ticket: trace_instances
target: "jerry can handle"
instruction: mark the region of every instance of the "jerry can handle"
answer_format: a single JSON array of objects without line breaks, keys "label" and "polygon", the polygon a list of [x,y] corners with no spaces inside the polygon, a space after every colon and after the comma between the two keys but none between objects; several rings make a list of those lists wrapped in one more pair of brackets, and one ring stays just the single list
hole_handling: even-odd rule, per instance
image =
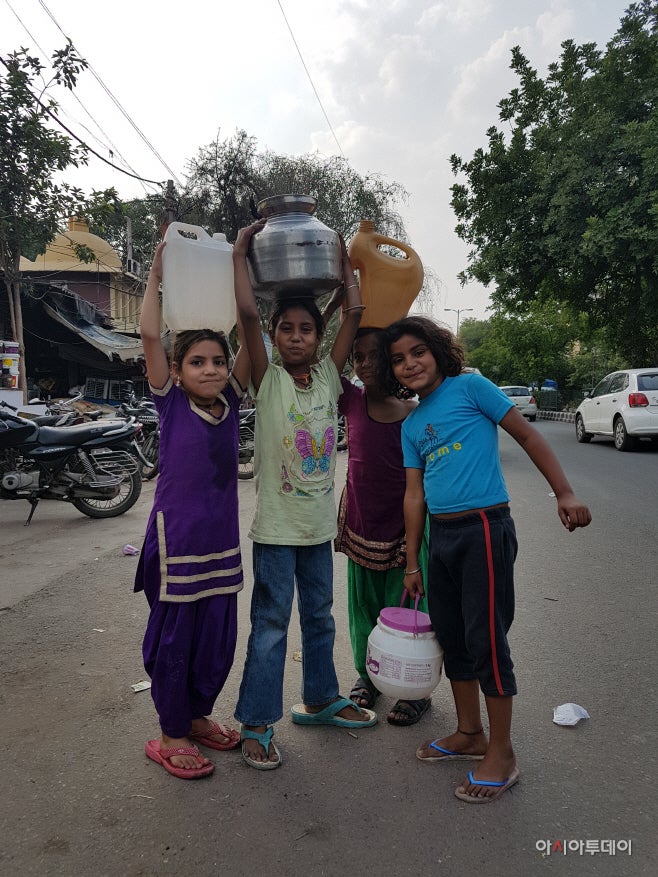
[{"label": "jerry can handle", "polygon": [[201,239],[209,239],[210,235],[202,227],[178,221],[174,221],[169,224],[165,233],[165,240],[173,238],[176,233],[184,238],[196,240]]},{"label": "jerry can handle", "polygon": [[[399,250],[404,253],[407,259],[419,258],[417,253],[408,245],[403,242],[377,234],[375,234],[373,239],[378,249],[381,245],[387,245]],[[401,261],[388,254],[384,253],[380,254],[396,261]]]}]

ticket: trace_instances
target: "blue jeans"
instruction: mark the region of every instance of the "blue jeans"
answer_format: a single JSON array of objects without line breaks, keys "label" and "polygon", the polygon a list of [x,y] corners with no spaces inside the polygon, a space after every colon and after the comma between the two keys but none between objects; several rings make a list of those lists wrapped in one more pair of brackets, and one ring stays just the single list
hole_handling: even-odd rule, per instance
[{"label": "blue jeans", "polygon": [[287,643],[287,636],[296,581],[302,640],[302,700],[308,706],[328,704],[338,696],[338,683],[333,661],[335,626],[331,612],[333,599],[333,563],[332,542],[311,546],[285,546],[253,543],[254,584],[251,607],[251,630],[235,718],[244,724],[254,726],[270,725],[281,718],[283,713],[283,681]]}]

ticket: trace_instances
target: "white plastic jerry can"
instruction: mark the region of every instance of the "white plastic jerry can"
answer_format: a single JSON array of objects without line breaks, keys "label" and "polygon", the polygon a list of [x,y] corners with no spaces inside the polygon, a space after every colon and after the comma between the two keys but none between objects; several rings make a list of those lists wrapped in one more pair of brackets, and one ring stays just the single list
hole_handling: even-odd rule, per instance
[{"label": "white plastic jerry can", "polygon": [[163,317],[167,326],[174,331],[193,329],[211,329],[228,334],[236,322],[236,310],[233,275],[232,247],[223,233],[215,233],[212,237],[201,227],[180,222],[171,222],[168,227],[164,239],[166,243],[163,253]]}]

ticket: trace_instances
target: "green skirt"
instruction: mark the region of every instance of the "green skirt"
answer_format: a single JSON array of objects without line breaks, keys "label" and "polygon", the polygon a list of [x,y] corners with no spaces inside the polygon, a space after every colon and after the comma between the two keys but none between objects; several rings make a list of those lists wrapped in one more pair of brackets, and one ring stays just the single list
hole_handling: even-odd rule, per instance
[{"label": "green skirt", "polygon": [[[359,676],[367,678],[366,662],[367,642],[370,633],[375,626],[382,608],[399,606],[404,589],[404,569],[398,567],[387,570],[374,570],[361,566],[348,558],[347,576],[349,629],[355,668]],[[429,517],[426,522],[419,558],[426,595],[420,599],[418,609],[427,613],[427,569],[429,549]]]}]

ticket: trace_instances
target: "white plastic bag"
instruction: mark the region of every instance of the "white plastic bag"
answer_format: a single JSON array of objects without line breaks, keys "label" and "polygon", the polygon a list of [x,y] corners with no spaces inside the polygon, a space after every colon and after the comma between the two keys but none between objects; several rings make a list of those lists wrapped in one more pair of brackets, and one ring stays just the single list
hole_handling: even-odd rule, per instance
[{"label": "white plastic bag", "polygon": [[559,725],[566,726],[574,726],[582,719],[589,719],[590,717],[587,711],[580,705],[573,703],[566,703],[554,708],[553,722]]}]

